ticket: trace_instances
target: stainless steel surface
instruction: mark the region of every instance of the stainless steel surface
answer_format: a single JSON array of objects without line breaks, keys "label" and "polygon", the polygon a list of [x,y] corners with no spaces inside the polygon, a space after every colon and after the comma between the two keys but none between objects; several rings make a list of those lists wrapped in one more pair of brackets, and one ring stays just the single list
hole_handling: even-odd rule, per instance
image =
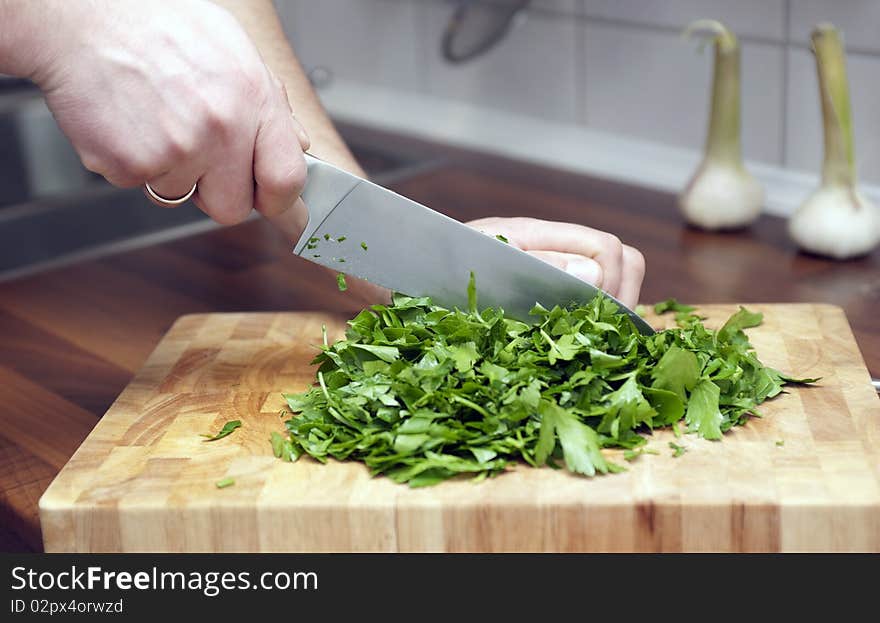
[{"label": "stainless steel surface", "polygon": [[880,393],[880,379],[872,379],[872,384],[875,390],[879,393]]},{"label": "stainless steel surface", "polygon": [[[415,296],[431,296],[439,305],[467,308],[466,289],[470,272],[475,272],[480,306],[501,307],[513,317],[528,321],[530,311],[537,301],[546,307],[590,300],[598,293],[598,289],[514,247],[375,184],[352,175],[317,159],[308,157],[309,175],[303,198],[309,210],[310,221],[293,251],[303,258],[391,289]],[[622,312],[628,314],[643,333],[653,333],[653,329],[633,311],[616,301]]]}]

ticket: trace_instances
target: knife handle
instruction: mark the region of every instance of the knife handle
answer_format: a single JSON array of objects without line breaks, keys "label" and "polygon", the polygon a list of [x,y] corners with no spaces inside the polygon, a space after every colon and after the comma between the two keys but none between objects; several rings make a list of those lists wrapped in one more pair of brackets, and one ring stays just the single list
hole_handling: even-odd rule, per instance
[{"label": "knife handle", "polygon": [[294,247],[294,252],[299,255],[310,239],[321,224],[333,210],[362,180],[306,152],[305,157],[307,168],[307,181],[301,196],[308,211],[309,219],[305,229]]}]

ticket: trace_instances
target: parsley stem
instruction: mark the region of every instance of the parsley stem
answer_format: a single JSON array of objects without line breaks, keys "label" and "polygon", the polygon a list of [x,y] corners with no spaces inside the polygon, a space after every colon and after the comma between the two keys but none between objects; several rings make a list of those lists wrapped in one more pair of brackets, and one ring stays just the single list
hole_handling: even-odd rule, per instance
[{"label": "parsley stem", "polygon": [[490,417],[488,411],[476,403],[468,399],[456,394],[454,394],[449,398],[453,401],[467,406],[476,411],[485,417]]}]

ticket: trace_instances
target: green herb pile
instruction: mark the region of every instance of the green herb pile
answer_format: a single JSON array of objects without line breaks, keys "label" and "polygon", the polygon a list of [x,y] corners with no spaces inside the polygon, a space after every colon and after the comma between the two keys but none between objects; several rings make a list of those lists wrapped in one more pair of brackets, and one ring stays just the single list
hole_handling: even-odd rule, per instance
[{"label": "green herb pile", "polygon": [[480,478],[503,471],[512,461],[557,467],[560,460],[570,471],[589,476],[623,470],[603,455],[602,448],[624,448],[627,460],[640,455],[652,429],[683,424],[688,431],[710,440],[720,439],[723,432],[745,421],[763,401],[780,393],[784,384],[798,381],[760,363],[742,330],[760,324],[762,316],[740,308],[718,332],[703,327],[699,316],[669,300],[662,309],[678,312],[679,327],[648,336],[641,335],[627,316],[615,314],[616,304],[602,296],[581,307],[546,309],[538,305],[532,310],[536,323],[531,325],[507,317],[498,309],[477,310],[473,277],[469,287],[469,311],[451,310],[433,305],[430,299],[395,295],[392,304],[371,306],[349,321],[345,340],[325,345],[313,362],[320,364],[316,385],[304,393],[284,395],[294,415],[285,422],[290,439],[273,438],[274,454],[291,462],[304,453],[322,462],[330,459],[363,461],[372,471],[413,487],[431,485],[463,473]]}]

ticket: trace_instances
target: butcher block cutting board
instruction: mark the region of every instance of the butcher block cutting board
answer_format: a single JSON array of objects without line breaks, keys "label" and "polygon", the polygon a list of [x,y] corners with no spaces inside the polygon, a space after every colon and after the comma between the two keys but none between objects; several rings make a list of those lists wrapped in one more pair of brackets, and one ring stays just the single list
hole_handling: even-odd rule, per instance
[{"label": "butcher block cutting board", "polygon": [[[45,548],[53,552],[390,551],[880,551],[880,404],[842,309],[826,305],[767,305],[749,305],[765,313],[765,323],[748,332],[763,362],[795,375],[823,378],[815,387],[795,387],[762,407],[763,414],[714,443],[687,435],[676,441],[688,451],[675,459],[668,445],[672,433],[656,432],[649,443],[660,455],[642,455],[624,473],[587,479],[559,470],[520,467],[480,483],[461,479],[418,490],[374,477],[359,462],[320,464],[306,457],[291,465],[274,458],[268,439],[271,431],[283,432],[281,392],[302,391],[314,380],[313,358],[325,323],[332,337],[343,335],[344,318],[321,313],[207,314],[181,317],[41,498],[40,512]],[[226,421],[240,419],[243,426],[226,438],[206,444],[200,434],[218,431]],[[719,326],[737,306],[702,306],[709,326]],[[235,485],[218,490],[216,481],[234,477]],[[672,320],[649,318],[657,327]]]}]

